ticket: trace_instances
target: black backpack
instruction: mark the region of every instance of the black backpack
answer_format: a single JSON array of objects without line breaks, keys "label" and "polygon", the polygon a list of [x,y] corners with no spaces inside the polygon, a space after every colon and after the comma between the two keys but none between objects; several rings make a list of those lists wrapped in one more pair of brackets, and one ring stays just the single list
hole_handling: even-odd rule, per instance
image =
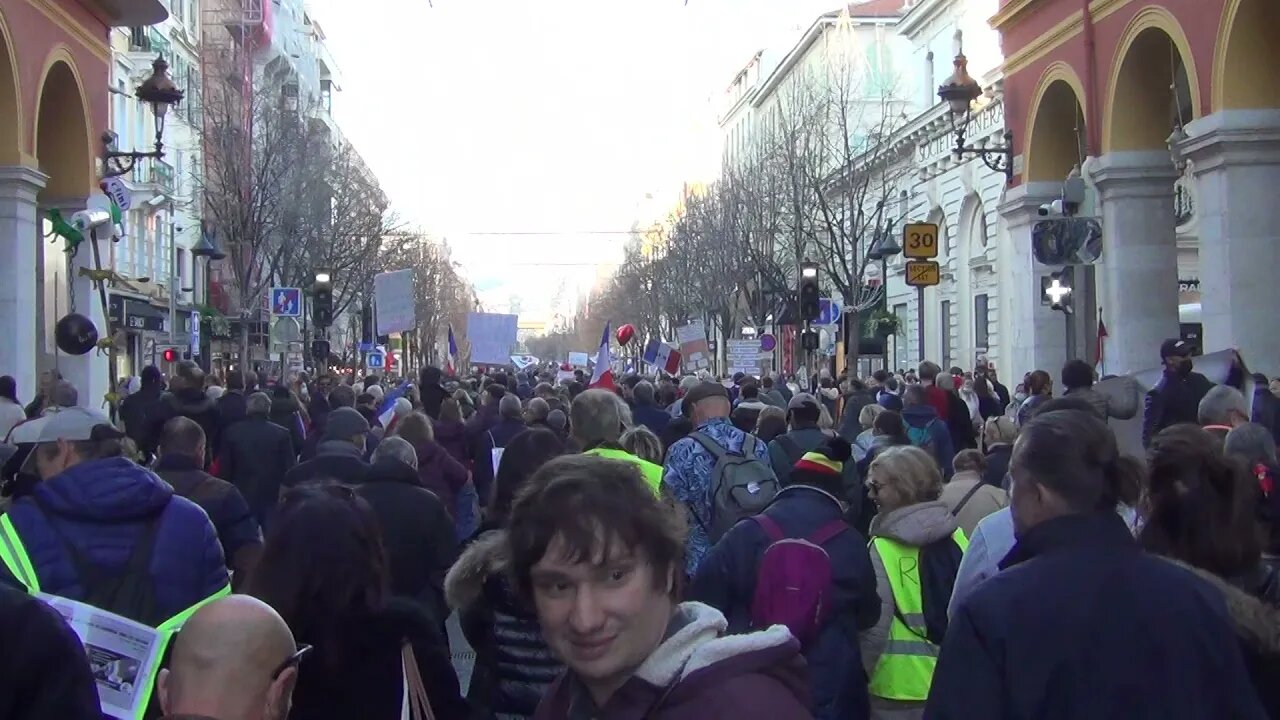
[{"label": "black backpack", "polygon": [[32,494],[36,505],[45,516],[50,528],[62,544],[84,589],[84,595],[80,601],[96,608],[110,612],[151,627],[156,627],[168,619],[159,615],[150,568],[161,512],[147,520],[128,560],[123,568],[113,571],[105,569],[89,560],[79,548],[59,531],[51,512]]},{"label": "black backpack", "polygon": [[[936,646],[941,646],[948,626],[948,608],[963,552],[953,538],[949,536],[919,548],[919,571],[926,632],[922,638]],[[895,614],[909,630],[912,626],[903,619],[895,605]]]}]

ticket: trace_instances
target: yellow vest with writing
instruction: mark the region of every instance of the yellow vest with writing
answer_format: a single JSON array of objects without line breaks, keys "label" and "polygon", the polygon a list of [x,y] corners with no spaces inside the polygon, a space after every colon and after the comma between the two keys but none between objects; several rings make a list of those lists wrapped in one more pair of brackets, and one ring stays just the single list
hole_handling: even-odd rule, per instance
[{"label": "yellow vest with writing", "polygon": [[[888,538],[876,537],[870,542],[880,557],[890,584],[897,612],[891,620],[888,642],[870,678],[869,691],[872,696],[902,701],[923,701],[927,699],[937,659],[939,648],[927,639],[919,566],[919,549]],[[951,537],[963,552],[969,545],[963,530],[957,529]]]},{"label": "yellow vest with writing", "polygon": [[[0,559],[13,577],[25,587],[29,594],[41,593],[38,577],[18,533],[7,514],[0,517]],[[231,589],[229,584],[217,592],[164,621],[155,628],[160,634],[160,648],[156,659],[163,658],[168,645],[192,614],[208,601],[231,594]],[[158,660],[150,669],[144,681],[141,709],[132,720],[142,720],[154,689],[160,666]]]}]

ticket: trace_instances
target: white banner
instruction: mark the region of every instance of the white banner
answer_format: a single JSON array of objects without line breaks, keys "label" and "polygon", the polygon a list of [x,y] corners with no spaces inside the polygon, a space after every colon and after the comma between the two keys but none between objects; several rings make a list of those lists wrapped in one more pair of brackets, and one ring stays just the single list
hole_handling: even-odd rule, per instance
[{"label": "white banner", "polygon": [[375,275],[374,283],[377,334],[384,335],[412,330],[416,326],[414,292],[414,277],[411,268]]}]

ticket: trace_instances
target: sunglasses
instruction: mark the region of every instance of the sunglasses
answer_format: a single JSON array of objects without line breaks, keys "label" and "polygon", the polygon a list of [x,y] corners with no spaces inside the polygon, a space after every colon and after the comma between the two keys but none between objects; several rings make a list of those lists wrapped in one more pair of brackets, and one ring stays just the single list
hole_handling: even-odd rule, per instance
[{"label": "sunglasses", "polygon": [[296,651],[277,666],[270,677],[272,681],[278,680],[281,675],[291,667],[295,667],[299,665],[302,659],[312,651],[313,647],[307,644],[299,644]]}]

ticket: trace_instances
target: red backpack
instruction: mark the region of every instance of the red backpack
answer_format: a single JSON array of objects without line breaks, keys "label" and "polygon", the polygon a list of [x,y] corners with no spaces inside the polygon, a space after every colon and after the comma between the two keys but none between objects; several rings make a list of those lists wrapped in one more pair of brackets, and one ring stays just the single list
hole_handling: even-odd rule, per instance
[{"label": "red backpack", "polygon": [[803,647],[815,639],[825,624],[831,608],[832,569],[830,557],[822,546],[850,527],[842,520],[835,520],[823,526],[807,538],[787,538],[777,523],[766,515],[761,514],[752,517],[770,539],[759,564],[750,613],[752,628],[760,629],[779,624],[786,626]]}]

